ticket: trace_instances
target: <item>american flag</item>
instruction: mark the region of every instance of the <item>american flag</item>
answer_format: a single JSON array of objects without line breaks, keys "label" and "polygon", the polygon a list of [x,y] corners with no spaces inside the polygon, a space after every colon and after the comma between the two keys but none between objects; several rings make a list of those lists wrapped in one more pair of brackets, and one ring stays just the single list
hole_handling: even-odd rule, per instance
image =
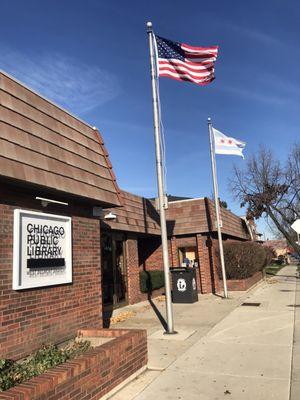
[{"label": "american flag", "polygon": [[218,46],[206,47],[193,47],[186,44],[173,41],[155,35],[157,52],[157,59],[158,77],[167,77],[178,80],[189,81],[201,85],[209,84],[214,79],[214,63],[216,60],[218,53]]}]

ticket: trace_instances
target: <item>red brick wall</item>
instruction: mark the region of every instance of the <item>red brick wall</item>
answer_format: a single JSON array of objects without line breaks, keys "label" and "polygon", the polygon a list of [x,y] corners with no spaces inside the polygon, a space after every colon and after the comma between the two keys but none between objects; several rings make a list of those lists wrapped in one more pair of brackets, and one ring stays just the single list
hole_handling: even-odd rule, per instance
[{"label": "red brick wall", "polygon": [[[220,291],[220,285],[217,273],[218,258],[217,253],[217,241],[211,238],[207,235],[199,234],[179,237],[174,236],[168,241],[169,249],[169,258],[170,266],[179,266],[178,247],[185,247],[196,246],[198,251],[199,266],[196,270],[197,285],[199,293],[212,293]],[[137,261],[140,267],[139,271],[144,270],[149,271],[159,269],[163,270],[162,247],[160,243],[161,238],[138,238],[132,235],[128,242],[127,266],[128,268],[128,283],[129,303],[132,304],[147,299],[147,295],[140,293],[139,286],[139,279],[137,267]],[[159,295],[164,291],[162,290],[152,292],[152,297]]]},{"label": "red brick wall", "polygon": [[199,259],[199,268],[200,274],[199,272],[198,290],[200,287],[200,289],[203,294],[210,293],[211,293],[212,289],[210,281],[210,272],[209,265],[210,261],[209,256],[208,249],[206,245],[206,237],[201,235],[202,234],[197,234],[197,244]]},{"label": "red brick wall", "polygon": [[170,265],[173,266],[177,266],[179,262],[178,255],[178,251],[176,238],[177,237],[173,236],[170,241],[171,250],[170,248],[171,254],[171,261]]},{"label": "red brick wall", "polygon": [[[218,253],[218,244],[217,240],[209,235],[199,234],[186,236],[173,237],[168,241],[169,251],[169,258],[170,266],[179,266],[178,247],[185,247],[196,246],[198,252],[199,266],[196,270],[198,292],[203,293],[214,293],[219,292],[222,288],[217,272],[217,267],[219,262]],[[139,285],[139,271],[144,270],[149,271],[159,269],[163,270],[162,249],[160,242],[161,238],[143,238],[132,235],[128,237],[127,244],[127,258],[129,303],[132,304],[147,299],[147,295],[140,292]],[[164,291],[162,290],[152,292],[152,297],[159,295]]]},{"label": "red brick wall", "polygon": [[[161,237],[156,237],[154,238],[149,238],[145,239],[143,238],[139,238],[138,242],[139,264],[141,268],[148,271],[160,269],[161,271],[163,268],[163,257],[162,252]],[[174,262],[178,263],[176,255],[176,250],[172,244],[171,240],[168,240],[169,263],[171,267]]]},{"label": "red brick wall", "polygon": [[100,257],[100,227],[99,220],[73,215],[72,222],[73,254],[73,283],[49,287],[16,291],[12,290],[13,246],[13,211],[15,207],[0,203],[0,357],[12,358],[17,359],[27,355],[44,343],[64,341],[71,337],[81,328],[102,327],[102,317],[101,302],[102,304]]},{"label": "red brick wall", "polygon": [[176,237],[176,242],[177,248],[188,247],[196,247],[196,236],[194,235],[188,235],[190,236],[186,236]]},{"label": "red brick wall", "polygon": [[147,271],[154,270],[158,270],[156,269],[162,270],[163,268],[163,260],[162,249],[162,245],[160,244],[158,248],[150,255],[149,256],[146,261],[145,268]]},{"label": "red brick wall", "polygon": [[233,280],[234,279],[227,280],[227,286],[229,291],[245,291],[247,290],[258,282],[262,279],[262,274],[259,270],[251,277],[245,279]]},{"label": "red brick wall", "polygon": [[215,293],[220,290],[220,286],[217,271],[217,267],[219,260],[217,254],[217,241],[209,236],[205,235],[197,234],[197,243],[199,258],[199,266],[200,270],[199,283],[202,293]]},{"label": "red brick wall", "polygon": [[[128,234],[126,244],[127,264],[128,286],[128,300],[129,304],[132,304],[149,299],[147,293],[141,293],[140,288],[140,279],[139,275],[141,271],[145,270],[149,271],[158,269],[163,270],[162,247],[160,244],[160,238],[141,238],[134,234]],[[164,288],[152,291],[151,297],[155,297],[164,293]],[[171,262],[171,248],[169,242],[169,250],[170,264]]]},{"label": "red brick wall", "polygon": [[214,288],[214,292],[216,293],[223,289],[223,288],[218,276],[218,266],[220,265],[219,250],[218,240],[216,238],[212,238],[211,245],[212,243],[212,247],[211,249],[213,261],[212,276]]},{"label": "red brick wall", "polygon": [[146,365],[147,361],[147,342],[146,331],[138,330],[96,330],[88,332],[82,332],[87,340],[89,336],[114,337],[114,339],[98,347],[89,350],[81,356],[54,368],[22,384],[1,393],[1,399],[7,400],[97,400],[103,396],[131,375]]},{"label": "red brick wall", "polygon": [[138,237],[138,262],[141,270],[153,270],[162,269],[163,263],[162,252],[161,241],[161,237],[152,237],[148,238]]}]

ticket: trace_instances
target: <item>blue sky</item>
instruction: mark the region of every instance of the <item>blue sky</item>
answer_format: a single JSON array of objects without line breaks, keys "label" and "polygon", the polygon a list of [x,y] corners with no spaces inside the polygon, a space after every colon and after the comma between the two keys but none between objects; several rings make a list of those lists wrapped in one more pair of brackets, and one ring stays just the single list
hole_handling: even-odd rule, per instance
[{"label": "blue sky", "polygon": [[[198,46],[220,45],[219,55],[216,65],[216,81],[205,87],[163,78],[160,80],[161,100],[167,152],[167,192],[176,195],[201,197],[212,193],[207,124],[207,117],[211,116],[215,127],[224,133],[247,142],[245,156],[257,151],[260,143],[267,144],[282,161],[299,135],[300,117],[299,108],[300,92],[299,77],[300,49],[298,45],[300,30],[298,20],[300,5],[297,1],[285,0],[247,1],[217,0],[213,2],[157,0],[149,1],[39,0],[0,0],[1,12],[0,39],[0,67],[42,94],[98,128],[102,134],[121,188],[149,197],[156,194],[156,184],[148,44],[145,25],[148,20],[153,22],[155,32],[164,37]],[[220,196],[227,201],[231,209],[242,216],[244,212],[234,200],[228,188],[228,179],[231,175],[233,164],[244,165],[241,158],[229,156],[217,156]]]}]

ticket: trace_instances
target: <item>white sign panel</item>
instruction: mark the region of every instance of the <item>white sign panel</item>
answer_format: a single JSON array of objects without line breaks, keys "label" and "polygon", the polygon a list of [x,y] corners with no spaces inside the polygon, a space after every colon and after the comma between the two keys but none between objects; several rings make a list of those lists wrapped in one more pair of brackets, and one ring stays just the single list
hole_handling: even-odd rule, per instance
[{"label": "white sign panel", "polygon": [[13,267],[13,289],[15,290],[56,285],[68,283],[72,282],[72,241],[71,218],[69,217],[17,209],[14,212],[14,244]]},{"label": "white sign panel", "polygon": [[300,233],[300,219],[297,219],[291,226],[293,230],[297,232],[299,235]]}]

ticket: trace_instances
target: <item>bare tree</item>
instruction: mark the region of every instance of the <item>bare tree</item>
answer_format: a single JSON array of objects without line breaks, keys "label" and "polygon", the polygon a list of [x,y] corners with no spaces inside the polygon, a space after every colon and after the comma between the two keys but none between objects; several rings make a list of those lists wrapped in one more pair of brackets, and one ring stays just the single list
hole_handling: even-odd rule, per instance
[{"label": "bare tree", "polygon": [[247,217],[256,219],[262,216],[266,216],[294,249],[294,250],[300,254],[300,247],[296,242],[296,236],[290,227],[296,218],[300,218],[300,145],[296,144],[288,157],[287,163],[283,167],[270,150],[260,147],[258,154],[251,156],[246,165],[246,169],[234,168],[234,178],[229,182],[236,199],[241,200],[241,207],[247,207]]}]

